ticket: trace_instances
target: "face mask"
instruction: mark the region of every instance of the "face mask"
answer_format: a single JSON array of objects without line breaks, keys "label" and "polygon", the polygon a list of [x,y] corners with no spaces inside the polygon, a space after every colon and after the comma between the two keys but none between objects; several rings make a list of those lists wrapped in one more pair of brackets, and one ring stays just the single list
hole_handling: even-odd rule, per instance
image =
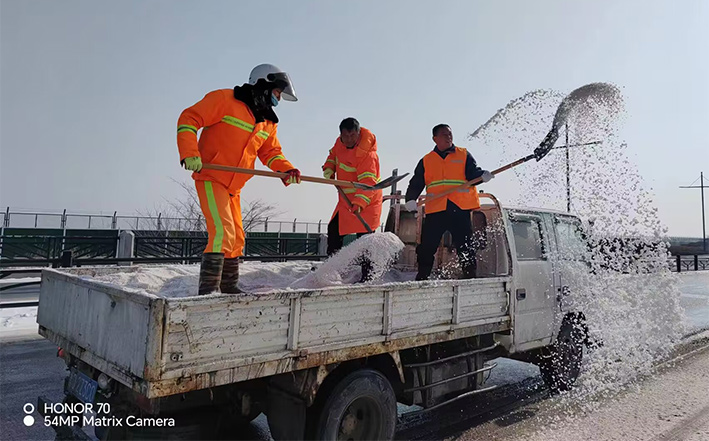
[{"label": "face mask", "polygon": [[279,101],[273,93],[271,93],[271,102],[273,107],[276,107],[278,105]]}]

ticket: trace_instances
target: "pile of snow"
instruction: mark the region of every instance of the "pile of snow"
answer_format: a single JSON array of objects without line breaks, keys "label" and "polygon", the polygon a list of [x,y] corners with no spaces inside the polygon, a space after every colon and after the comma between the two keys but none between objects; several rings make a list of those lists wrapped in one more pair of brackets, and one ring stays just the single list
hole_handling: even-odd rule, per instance
[{"label": "pile of snow", "polygon": [[[85,278],[114,286],[118,288],[147,293],[163,297],[184,297],[197,295],[199,280],[200,265],[179,265],[148,265],[132,267],[128,267],[123,271],[97,275],[92,277],[84,276]],[[240,265],[240,286],[244,291],[257,293],[288,289],[292,283],[310,273],[314,263],[306,261],[292,261],[290,262],[245,262]]]},{"label": "pile of snow", "polygon": [[383,277],[404,247],[403,243],[394,233],[386,232],[366,235],[356,240],[336,253],[312,273],[294,282],[292,288],[301,288],[312,289],[344,284],[354,283],[360,279],[361,274],[358,270],[364,257],[371,262],[371,282],[381,281]]},{"label": "pile of snow", "polygon": [[[583,226],[594,248],[588,251],[566,250],[591,264],[594,274],[589,274],[587,265],[579,262],[561,268],[579,309],[586,315],[592,338],[603,345],[586,352],[578,387],[567,397],[592,406],[592,396],[617,392],[649,370],[655,361],[667,355],[684,332],[685,314],[681,307],[677,276],[670,272],[667,265],[667,230],[659,220],[652,196],[627,153],[627,145],[619,139],[623,112],[623,101],[617,88],[611,85],[598,84],[582,88],[580,93],[565,101],[560,111],[568,124],[570,145],[601,141],[598,145],[570,148],[571,212],[588,222]],[[502,152],[501,164],[511,162],[532,152],[547,135],[564,93],[536,90],[514,100],[470,136],[471,141]],[[539,162],[531,162],[513,169],[516,176],[517,198],[511,202],[516,206],[566,211],[566,151],[557,148]],[[565,126],[561,126],[558,146],[565,143]]]},{"label": "pile of snow", "polygon": [[[325,262],[294,261],[288,262],[246,262],[240,265],[240,279],[239,284],[242,290],[251,293],[262,293],[295,289],[316,289],[330,286],[353,283],[359,280],[361,274],[359,264],[361,257],[366,256],[372,263],[372,282],[382,283],[408,281],[413,277],[390,269],[391,264],[405,245],[392,233],[376,233],[362,237],[342,249]],[[199,279],[199,265],[163,265],[127,267],[125,271],[120,271],[83,277],[125,289],[147,293],[163,297],[183,297],[197,295]]]}]

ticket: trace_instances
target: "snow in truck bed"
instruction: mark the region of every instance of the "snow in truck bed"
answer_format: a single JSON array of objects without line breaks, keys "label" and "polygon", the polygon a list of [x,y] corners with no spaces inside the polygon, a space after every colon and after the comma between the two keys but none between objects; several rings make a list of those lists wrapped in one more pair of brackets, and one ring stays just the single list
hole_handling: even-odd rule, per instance
[{"label": "snow in truck bed", "polygon": [[[366,254],[372,263],[372,283],[380,284],[410,281],[414,279],[415,273],[403,272],[390,267],[404,245],[394,233],[377,233],[362,237],[344,248],[324,262],[297,261],[283,262],[245,262],[240,265],[240,288],[249,293],[262,293],[294,289],[314,289],[355,283],[361,278],[360,258]],[[114,272],[107,274],[98,274],[90,279],[127,289],[145,292],[163,297],[181,297],[197,295],[200,265],[147,265],[136,267],[127,267],[125,272]]]}]

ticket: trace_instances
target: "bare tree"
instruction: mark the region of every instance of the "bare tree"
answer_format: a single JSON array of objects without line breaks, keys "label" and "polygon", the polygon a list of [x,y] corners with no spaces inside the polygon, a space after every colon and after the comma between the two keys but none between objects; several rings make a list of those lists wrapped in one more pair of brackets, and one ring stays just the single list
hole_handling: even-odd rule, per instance
[{"label": "bare tree", "polygon": [[260,224],[264,224],[266,220],[282,214],[282,212],[278,211],[274,205],[268,204],[261,199],[257,199],[249,203],[246,203],[242,209],[242,223],[245,231],[251,231]]}]

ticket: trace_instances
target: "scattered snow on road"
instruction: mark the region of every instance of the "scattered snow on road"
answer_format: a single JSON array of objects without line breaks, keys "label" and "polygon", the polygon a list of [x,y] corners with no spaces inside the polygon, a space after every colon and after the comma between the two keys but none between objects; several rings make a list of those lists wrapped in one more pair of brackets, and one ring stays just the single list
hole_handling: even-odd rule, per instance
[{"label": "scattered snow on road", "polygon": [[679,440],[704,441],[709,440],[709,349],[701,351],[663,366],[648,376],[630,386],[619,388],[611,399],[601,399],[601,405],[591,413],[580,402],[570,403],[562,395],[518,409],[510,414],[472,429],[455,438],[462,441],[483,439],[513,441],[608,441],[612,440],[635,441],[660,441]]}]

